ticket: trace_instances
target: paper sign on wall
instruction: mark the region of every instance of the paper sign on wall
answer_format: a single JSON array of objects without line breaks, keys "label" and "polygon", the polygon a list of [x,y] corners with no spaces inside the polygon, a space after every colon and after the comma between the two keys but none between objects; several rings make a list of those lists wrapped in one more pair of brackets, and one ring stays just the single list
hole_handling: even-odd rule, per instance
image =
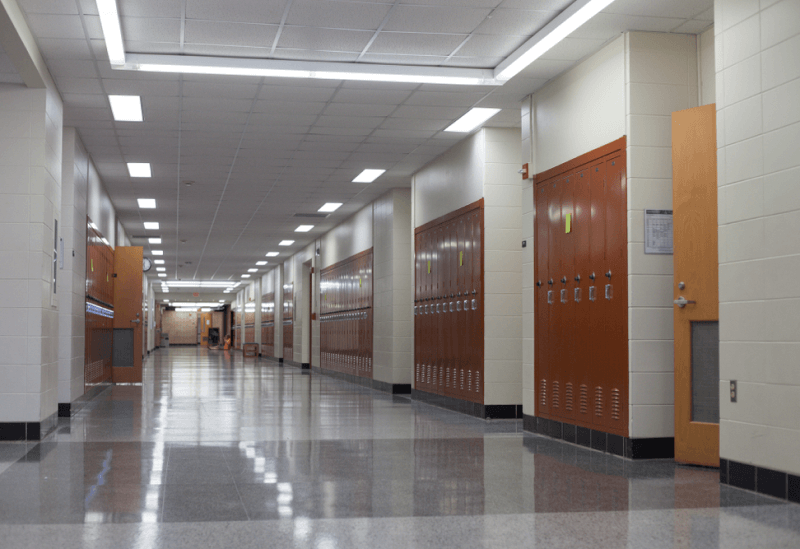
[{"label": "paper sign on wall", "polygon": [[462,251],[460,252],[459,253],[459,266],[463,266],[463,256],[464,252]]},{"label": "paper sign on wall", "polygon": [[645,230],[645,254],[673,254],[673,210],[645,210],[644,226]]}]

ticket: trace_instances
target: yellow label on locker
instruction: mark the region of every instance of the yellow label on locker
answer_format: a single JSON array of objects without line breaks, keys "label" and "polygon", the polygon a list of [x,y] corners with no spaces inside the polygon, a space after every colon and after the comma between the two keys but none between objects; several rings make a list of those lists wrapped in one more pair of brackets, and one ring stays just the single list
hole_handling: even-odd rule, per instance
[{"label": "yellow label on locker", "polygon": [[572,214],[566,214],[565,231],[565,233],[571,233],[571,226]]},{"label": "yellow label on locker", "polygon": [[109,277],[107,273],[107,277],[105,278],[107,278],[107,282],[109,282]]},{"label": "yellow label on locker", "polygon": [[462,251],[460,252],[459,253],[459,266],[463,266],[463,258],[464,252]]},{"label": "yellow label on locker", "polygon": [[93,261],[93,259],[90,260],[91,266],[91,271],[94,272]]},{"label": "yellow label on locker", "polygon": [[431,262],[429,259],[427,262],[427,271],[429,275],[431,272]]},{"label": "yellow label on locker", "polygon": [[363,286],[362,285],[362,280],[359,276],[359,287]]}]

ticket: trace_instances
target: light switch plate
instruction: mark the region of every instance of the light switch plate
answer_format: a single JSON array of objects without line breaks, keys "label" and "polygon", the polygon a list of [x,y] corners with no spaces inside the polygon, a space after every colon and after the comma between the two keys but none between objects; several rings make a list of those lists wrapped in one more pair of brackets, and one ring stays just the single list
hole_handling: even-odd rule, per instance
[{"label": "light switch plate", "polygon": [[737,381],[735,380],[731,380],[730,383],[730,400],[733,404],[737,402]]}]

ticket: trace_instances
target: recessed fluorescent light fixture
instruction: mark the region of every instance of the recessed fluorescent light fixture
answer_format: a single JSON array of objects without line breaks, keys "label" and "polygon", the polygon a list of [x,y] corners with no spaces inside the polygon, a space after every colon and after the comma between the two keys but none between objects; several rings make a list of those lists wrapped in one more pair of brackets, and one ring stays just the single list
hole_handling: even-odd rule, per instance
[{"label": "recessed fluorescent light fixture", "polygon": [[491,108],[473,108],[468,112],[444,130],[448,132],[469,132],[478,127],[499,112],[501,109]]},{"label": "recessed fluorescent light fixture", "polygon": [[266,254],[266,257],[275,257],[279,255],[279,252],[271,251]]},{"label": "recessed fluorescent light fixture", "polygon": [[494,73],[496,79],[502,83],[512,78],[566,37],[614,1],[615,0],[576,0],[556,17],[495,68]]},{"label": "recessed fluorescent light fixture", "polygon": [[126,163],[129,171],[130,177],[139,178],[149,178],[153,175],[151,173],[151,168],[149,163]]},{"label": "recessed fluorescent light fixture", "polygon": [[140,96],[128,95],[109,95],[109,99],[113,116],[116,121],[122,121],[143,122],[143,117]]},{"label": "recessed fluorescent light fixture", "polygon": [[250,268],[252,269],[248,269],[248,272],[258,272],[258,269],[254,268]]},{"label": "recessed fluorescent light fixture", "polygon": [[156,259],[155,261],[154,259],[154,264],[160,265],[158,264],[164,264],[165,262],[165,260],[161,259]]},{"label": "recessed fluorescent light fixture", "polygon": [[144,228],[147,230],[158,230],[159,228],[159,223],[157,222],[144,222]]},{"label": "recessed fluorescent light fixture", "polygon": [[116,0],[97,0],[97,6],[104,38],[110,61],[112,65],[125,65],[126,59],[121,30],[120,20],[116,4]]},{"label": "recessed fluorescent light fixture", "polygon": [[249,278],[252,276],[249,274],[243,274],[242,273],[241,278]]},{"label": "recessed fluorescent light fixture", "polygon": [[342,206],[342,203],[326,203],[317,211],[322,212],[333,212],[337,210],[338,208]]},{"label": "recessed fluorescent light fixture", "polygon": [[387,171],[382,169],[365,169],[352,181],[358,183],[370,183],[377,179],[381,175]]},{"label": "recessed fluorescent light fixture", "polygon": [[267,264],[269,262],[265,261],[259,261],[255,263],[257,264],[255,265],[259,266],[263,266]]},{"label": "recessed fluorescent light fixture", "polygon": [[314,227],[313,225],[299,225],[295,230],[295,232],[307,232],[311,231]]},{"label": "recessed fluorescent light fixture", "polygon": [[152,254],[157,256],[161,256],[164,254],[163,250],[152,250]]},{"label": "recessed fluorescent light fixture", "polygon": [[160,244],[162,243],[162,239],[160,238],[148,238],[148,242],[151,244]]},{"label": "recessed fluorescent light fixture", "polygon": [[294,240],[282,240],[279,244],[279,246],[291,246],[294,242]]},{"label": "recessed fluorescent light fixture", "polygon": [[165,273],[158,273],[158,276],[161,277],[165,277],[168,275]]},{"label": "recessed fluorescent light fixture", "polygon": [[225,301],[226,300],[221,300],[223,299],[219,300],[219,303],[224,303]]},{"label": "recessed fluorescent light fixture", "polygon": [[156,271],[161,272],[165,272],[166,270],[166,268],[164,267],[158,267],[157,266]]},{"label": "recessed fluorescent light fixture", "polygon": [[440,84],[461,85],[497,85],[492,70],[451,67],[439,67],[341,63],[333,62],[316,62],[242,58],[229,58],[206,56],[190,56],[155,54],[134,54],[128,54],[125,66],[113,68],[125,70],[151,72],[291,78],[308,78],[317,79]]},{"label": "recessed fluorescent light fixture", "polygon": [[136,201],[138,201],[139,208],[146,209],[156,209],[156,199],[140,198]]}]

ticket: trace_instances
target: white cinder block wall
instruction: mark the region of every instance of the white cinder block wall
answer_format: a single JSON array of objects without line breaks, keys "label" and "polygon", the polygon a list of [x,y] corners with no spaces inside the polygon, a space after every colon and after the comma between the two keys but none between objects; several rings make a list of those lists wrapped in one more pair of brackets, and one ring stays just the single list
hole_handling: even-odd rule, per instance
[{"label": "white cinder block wall", "polygon": [[54,89],[29,89],[22,85],[0,83],[0,192],[4,193],[0,206],[0,222],[4,231],[4,238],[0,248],[0,323],[3,335],[3,352],[0,357],[0,422],[39,422],[57,413],[58,393],[58,337],[59,319],[56,299],[51,302],[54,235],[54,220],[61,218],[62,120],[62,101]]},{"label": "white cinder block wall", "polygon": [[672,209],[672,154],[671,113],[698,106],[698,56],[696,35],[634,32],[625,34],[625,92],[626,102],[628,235],[629,413],[629,433],[631,438],[674,437],[674,407],[673,260],[673,255],[644,255],[644,209]]},{"label": "white cinder block wall", "polygon": [[522,258],[521,247],[522,191],[519,172],[520,133],[518,129],[484,128],[457,144],[413,176],[413,215],[411,236],[413,229],[478,200],[484,197],[484,249],[485,381],[484,404],[504,404],[517,405],[522,402],[522,305],[520,298],[522,291]]},{"label": "white cinder block wall", "polygon": [[58,403],[70,403],[84,393],[85,315],[86,243],[86,209],[88,186],[88,156],[74,128],[64,128],[62,151],[63,155],[62,180],[62,207],[61,233],[64,240],[64,268],[60,273],[61,282],[58,289],[59,305],[59,378]]},{"label": "white cinder block wall", "polygon": [[[721,421],[720,426],[720,457],[800,475],[800,369],[797,358],[800,350],[800,287],[795,280],[800,268],[800,90],[800,3],[796,0],[765,1],[751,0],[719,0],[715,1],[719,208]],[[728,381],[738,379],[738,403],[729,403]]]},{"label": "white cinder block wall", "polygon": [[485,128],[484,133],[485,158],[483,183],[484,209],[484,341],[485,345],[484,372],[485,379],[484,404],[522,404],[522,323],[523,303],[519,300],[522,293],[522,250],[521,245],[522,189],[519,169],[520,131],[515,128]]},{"label": "white cinder block wall", "polygon": [[521,238],[526,245],[522,250],[521,283],[522,295],[522,393],[523,413],[531,416],[535,414],[534,338],[534,242],[533,171],[535,165],[533,155],[533,138],[532,95],[523,100],[521,108],[521,164],[529,164],[529,178],[523,180],[520,176],[522,193]]},{"label": "white cinder block wall", "polygon": [[391,357],[392,377],[389,383],[409,385],[413,376],[413,362],[414,358],[413,339],[414,327],[413,310],[414,288],[414,270],[408,260],[414,253],[412,235],[411,210],[411,189],[394,189],[392,193],[392,261],[393,275],[392,292],[393,296],[391,346]]}]

